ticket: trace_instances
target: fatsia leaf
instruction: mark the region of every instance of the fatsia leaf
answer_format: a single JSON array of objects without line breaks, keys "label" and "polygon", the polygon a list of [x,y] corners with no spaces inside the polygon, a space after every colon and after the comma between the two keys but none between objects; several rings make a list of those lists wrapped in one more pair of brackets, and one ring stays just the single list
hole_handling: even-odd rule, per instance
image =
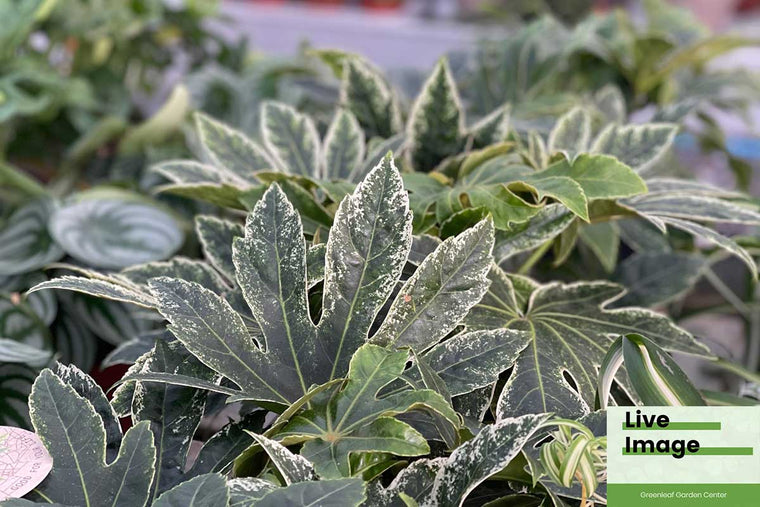
[{"label": "fatsia leaf", "polygon": [[[165,383],[137,382],[134,388],[131,410],[133,421],[149,421],[156,448],[156,474],[151,494],[153,498],[182,481],[185,464],[191,442],[203,414],[206,403],[206,392],[190,387],[177,386]],[[152,352],[141,365],[139,373],[159,372],[164,373],[174,373],[211,381],[214,376],[213,372],[203,365],[178,342],[167,343],[162,340],[158,340]]]},{"label": "fatsia leaf", "polygon": [[250,507],[256,504],[256,502],[268,493],[276,489],[276,485],[266,480],[252,477],[229,479],[227,484],[230,491],[230,507]]},{"label": "fatsia leaf", "polygon": [[283,172],[318,178],[322,176],[319,163],[320,140],[315,126],[311,118],[298,112],[288,105],[272,102],[267,102],[262,105],[261,126],[262,137],[267,148],[272,154],[277,165]]},{"label": "fatsia leaf", "polygon": [[324,161],[325,165],[323,175],[325,179],[349,179],[364,158],[365,152],[364,133],[354,115],[349,111],[341,109],[336,114],[328,130],[324,140]]},{"label": "fatsia leaf", "polygon": [[655,123],[640,125],[610,125],[602,131],[592,144],[591,152],[611,155],[634,170],[639,173],[647,173],[661,158],[670,149],[678,129],[678,125],[663,123]]},{"label": "fatsia leaf", "polygon": [[363,129],[368,139],[378,137],[388,139],[401,130],[401,118],[393,91],[380,74],[371,66],[357,58],[349,58],[344,63],[342,83],[340,93],[340,102],[342,106],[352,112]]},{"label": "fatsia leaf", "polygon": [[619,229],[615,223],[611,222],[599,222],[591,224],[584,224],[578,229],[579,237],[583,243],[589,248],[600,263],[606,272],[610,273],[614,271],[618,258],[620,239]]},{"label": "fatsia leaf", "polygon": [[494,424],[486,426],[473,438],[456,449],[449,457],[416,461],[398,474],[386,489],[376,484],[369,491],[372,505],[385,506],[402,506],[401,495],[411,498],[419,506],[459,507],[464,503],[467,497],[478,485],[503,468],[519,453],[529,440],[547,419],[547,415],[526,415],[521,417],[501,419]]},{"label": "fatsia leaf", "polygon": [[524,223],[516,224],[506,230],[496,232],[494,255],[495,261],[499,265],[516,254],[536,248],[553,239],[565,230],[575,219],[574,215],[558,204],[552,204],[543,208],[533,217]]},{"label": "fatsia leaf", "polygon": [[260,435],[248,432],[252,437],[267,454],[274,465],[280,473],[285,481],[286,485],[301,482],[314,480],[316,478],[311,463],[300,455],[291,453],[288,449],[277,442]]},{"label": "fatsia leaf", "polygon": [[77,394],[73,388],[65,384],[51,371],[45,368],[34,383],[30,399],[30,413],[36,432],[54,459],[53,471],[36,489],[48,501],[69,505],[87,506],[116,505],[127,507],[144,506],[148,499],[150,485],[154,474],[155,449],[152,435],[148,423],[138,423],[125,434],[117,458],[110,463],[106,463],[105,434],[102,421],[89,402]]},{"label": "fatsia leaf", "polygon": [[64,253],[62,249],[54,240],[48,231],[47,223],[55,208],[51,200],[39,199],[28,204],[13,213],[0,231],[0,275],[13,275],[32,271],[60,259]]},{"label": "fatsia leaf", "polygon": [[376,343],[398,347],[409,346],[418,351],[423,351],[438,342],[454,328],[474,304],[479,301],[488,288],[487,274],[492,262],[493,234],[493,220],[487,219],[458,236],[447,239],[429,256],[425,259],[412,276],[402,287],[392,305],[383,323],[372,340]]},{"label": "fatsia leaf", "polygon": [[249,505],[253,507],[281,507],[285,505],[296,505],[306,507],[357,507],[365,500],[365,483],[360,479],[350,479],[342,479],[302,482],[293,484],[286,487],[273,490]]},{"label": "fatsia leaf", "polygon": [[703,256],[682,252],[655,252],[649,253],[643,252],[632,255],[619,265],[614,275],[613,280],[627,288],[627,293],[615,304],[619,306],[637,305],[650,307],[670,301],[692,288],[706,265],[706,260]]},{"label": "fatsia leaf", "polygon": [[464,114],[453,77],[446,60],[442,59],[438,63],[433,72],[424,85],[411,110],[408,128],[410,159],[413,167],[418,171],[429,172],[448,156],[458,153],[463,143],[464,135]]},{"label": "fatsia leaf", "polygon": [[444,416],[453,424],[458,424],[456,414],[440,395],[431,390],[408,390],[382,397],[378,395],[382,388],[400,377],[404,370],[408,357],[408,351],[393,351],[367,343],[357,351],[351,361],[345,387],[328,398],[313,400],[311,408],[293,418],[278,436],[285,443],[305,442],[299,453],[314,464],[315,471],[323,478],[332,478],[352,475],[349,457],[352,453],[365,452],[381,452],[404,456],[414,456],[429,453],[429,447],[424,437],[406,423],[392,417],[416,409],[432,410]]},{"label": "fatsia leaf", "polygon": [[234,181],[243,184],[253,184],[258,183],[254,173],[258,171],[274,169],[274,163],[267,153],[244,134],[225,125],[201,113],[196,113],[195,120],[201,144],[207,156],[215,167],[223,171],[224,180]]},{"label": "fatsia leaf", "polygon": [[152,503],[152,507],[213,507],[223,505],[227,505],[229,498],[229,491],[224,477],[218,474],[206,474],[197,477],[178,485],[162,494]]},{"label": "fatsia leaf", "polygon": [[596,373],[615,335],[632,332],[646,333],[663,348],[710,358],[707,348],[697,342],[685,331],[677,327],[668,319],[651,311],[639,308],[625,308],[609,310],[604,307],[623,296],[624,287],[607,282],[581,282],[568,285],[557,283],[541,285],[527,278],[508,275],[498,268],[493,268],[490,276],[492,284],[483,300],[472,309],[465,322],[470,329],[492,329],[498,327],[526,330],[530,335],[530,343],[521,353],[498,401],[497,415],[501,417],[515,414],[553,412],[561,416],[576,417],[588,412],[594,401]]},{"label": "fatsia leaf", "polygon": [[369,152],[363,162],[357,166],[348,179],[352,182],[358,182],[364,179],[371,171],[375,167],[390,153],[396,158],[404,146],[406,140],[404,134],[397,134],[368,148]]},{"label": "fatsia leaf", "polygon": [[80,261],[92,266],[110,269],[118,269],[131,265],[166,258],[177,250],[183,242],[183,235],[176,221],[168,214],[157,207],[144,203],[123,199],[88,198],[62,207],[55,212],[50,221],[50,230],[52,235],[68,254]]},{"label": "fatsia leaf", "polygon": [[235,270],[232,258],[232,246],[234,237],[244,237],[244,230],[242,225],[212,216],[200,215],[195,218],[196,232],[201,243],[205,258],[230,281],[235,281]]},{"label": "fatsia leaf", "polygon": [[318,330],[323,349],[332,363],[330,378],[335,378],[345,372],[352,353],[366,341],[370,327],[378,312],[389,296],[401,274],[411,245],[411,214],[401,180],[390,159],[386,157],[377,169],[361,183],[354,193],[341,203],[328,241],[325,262],[325,280],[323,314]]},{"label": "fatsia leaf", "polygon": [[629,167],[610,156],[581,154],[571,163],[565,159],[534,175],[533,179],[562,176],[571,178],[581,186],[585,195],[588,200],[601,199],[613,199],[633,196],[647,191],[647,186],[640,176]]},{"label": "fatsia leaf", "polygon": [[496,381],[501,373],[513,365],[518,356],[530,341],[529,333],[512,329],[494,329],[462,333],[450,338],[435,346],[422,356],[430,369],[444,382],[449,393],[453,396],[460,396],[490,385]]},{"label": "fatsia leaf", "polygon": [[584,108],[576,107],[571,110],[560,117],[549,135],[548,144],[548,149],[550,153],[560,152],[565,153],[570,160],[574,159],[576,154],[587,151],[591,133],[591,118],[588,112]]},{"label": "fatsia leaf", "polygon": [[469,129],[469,135],[472,139],[472,144],[474,149],[484,148],[491,145],[505,141],[509,133],[510,107],[507,105],[498,108],[486,116],[481,119]]}]

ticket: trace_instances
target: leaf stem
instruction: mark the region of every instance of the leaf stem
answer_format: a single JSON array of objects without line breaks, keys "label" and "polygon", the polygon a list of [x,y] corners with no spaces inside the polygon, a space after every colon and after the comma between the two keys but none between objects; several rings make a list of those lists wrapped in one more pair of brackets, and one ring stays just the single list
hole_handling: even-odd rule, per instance
[{"label": "leaf stem", "polygon": [[535,264],[539,261],[552,245],[553,239],[547,241],[539,247],[538,247],[518,270],[517,273],[523,275],[529,272]]}]

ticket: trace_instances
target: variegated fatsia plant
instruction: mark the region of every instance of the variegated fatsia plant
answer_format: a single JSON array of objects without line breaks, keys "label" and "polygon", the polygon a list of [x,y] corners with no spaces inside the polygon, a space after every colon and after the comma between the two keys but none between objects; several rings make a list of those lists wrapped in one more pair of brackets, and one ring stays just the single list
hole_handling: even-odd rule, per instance
[{"label": "variegated fatsia plant", "polygon": [[[77,273],[38,283],[29,297],[57,289],[135,306],[157,332],[123,344],[111,357],[132,364],[109,400],[92,379],[75,367],[58,364],[43,370],[34,382],[29,402],[31,423],[55,461],[50,476],[16,506],[44,502],[62,505],[432,505],[605,505],[606,446],[604,409],[610,404],[654,404],[753,403],[750,398],[698,391],[668,352],[683,352],[757,382],[752,372],[719,358],[663,311],[701,276],[714,277],[711,264],[730,257],[756,281],[756,240],[728,237],[716,223],[760,225],[757,205],[745,195],[693,181],[662,176],[679,126],[670,123],[622,124],[614,113],[620,92],[608,87],[600,104],[576,107],[557,118],[548,135],[511,129],[509,103],[469,125],[446,60],[440,61],[408,111],[381,72],[359,57],[334,51],[328,56],[342,77],[340,103],[327,129],[294,108],[273,101],[262,105],[260,130],[253,138],[202,114],[195,116],[199,161],[169,161],[153,168],[169,181],[159,190],[213,203],[224,212],[194,218],[202,259],[176,257],[107,273],[69,265]],[[131,428],[123,434],[118,417],[129,417]],[[208,424],[210,417],[221,412],[226,424]]]}]

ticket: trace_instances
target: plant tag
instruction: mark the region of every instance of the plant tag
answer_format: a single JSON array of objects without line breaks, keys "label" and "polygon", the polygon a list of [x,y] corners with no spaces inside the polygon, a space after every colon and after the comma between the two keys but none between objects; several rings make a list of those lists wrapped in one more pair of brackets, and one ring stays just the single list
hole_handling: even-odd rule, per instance
[{"label": "plant tag", "polygon": [[0,426],[0,502],[9,498],[21,498],[42,482],[52,469],[53,460],[41,441],[35,433],[15,427]]}]

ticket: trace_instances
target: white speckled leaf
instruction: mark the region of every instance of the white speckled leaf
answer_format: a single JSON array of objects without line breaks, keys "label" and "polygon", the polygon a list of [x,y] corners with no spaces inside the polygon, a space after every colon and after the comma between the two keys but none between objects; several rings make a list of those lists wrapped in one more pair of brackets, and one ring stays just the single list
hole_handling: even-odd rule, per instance
[{"label": "white speckled leaf", "polygon": [[47,223],[55,208],[51,201],[42,199],[30,203],[13,213],[0,231],[0,275],[13,275],[32,271],[61,258],[64,253],[62,249],[54,240],[48,231]]},{"label": "white speckled leaf", "polygon": [[679,129],[677,125],[666,123],[654,123],[639,125],[610,125],[601,132],[592,144],[591,149],[592,153],[600,153],[614,156],[623,163],[629,166],[638,173],[645,173],[654,166],[670,148]]},{"label": "white speckled leaf", "polygon": [[459,334],[433,347],[422,357],[444,382],[451,396],[459,396],[494,383],[498,378],[500,373],[512,366],[520,353],[530,342],[530,333],[511,329],[494,329]]},{"label": "white speckled leaf", "polygon": [[472,138],[473,148],[478,149],[505,141],[509,133],[510,117],[510,106],[506,105],[495,110],[475,123],[469,130],[469,134]]},{"label": "white speckled leaf", "polygon": [[427,499],[419,503],[422,506],[460,507],[468,494],[489,477],[503,468],[518,454],[526,443],[548,417],[547,415],[526,415],[518,418],[504,418],[491,425],[486,426],[472,439],[458,447],[445,462],[436,475],[433,486]]},{"label": "white speckled leaf", "polygon": [[464,138],[464,114],[453,77],[446,60],[442,58],[436,66],[433,72],[424,85],[411,110],[408,125],[408,133],[411,163],[415,170],[425,172],[431,171],[445,158],[460,151]]},{"label": "white speckled leaf", "polygon": [[201,113],[196,113],[195,120],[201,143],[209,159],[219,169],[225,169],[224,175],[226,179],[244,184],[255,184],[257,180],[253,173],[258,171],[274,169],[274,163],[267,153],[244,134],[225,125]]},{"label": "white speckled leaf", "polygon": [[[708,349],[694,340],[690,334],[674,325],[668,318],[643,308],[625,308],[609,310],[604,307],[624,294],[624,287],[608,282],[580,282],[568,285],[557,283],[541,285],[522,277],[512,278],[498,268],[494,268],[491,272],[492,285],[483,300],[471,310],[464,323],[471,329],[492,329],[498,327],[524,330],[530,334],[530,343],[520,354],[513,371],[498,402],[497,417],[505,417],[530,413],[553,412],[562,417],[577,417],[587,413],[594,403],[597,370],[614,338],[622,333],[637,332],[648,335],[665,349],[709,357]],[[563,373],[570,375],[576,387],[577,392],[565,378]]]},{"label": "white speckled leaf", "polygon": [[249,505],[253,507],[279,507],[288,506],[311,507],[354,507],[360,505],[365,500],[365,483],[360,479],[337,479],[296,483],[283,488],[275,489]]},{"label": "white speckled leaf", "polygon": [[299,455],[293,453],[279,443],[264,436],[249,432],[255,441],[262,447],[285,481],[286,485],[301,482],[315,480],[316,478],[313,467],[309,461]]},{"label": "white speckled leaf", "polygon": [[422,263],[401,289],[393,303],[384,322],[373,338],[373,342],[397,347],[411,346],[418,351],[423,351],[436,343],[452,330],[472,307],[479,301],[488,288],[487,274],[492,262],[492,253],[494,232],[492,219],[488,218],[456,237],[447,239],[429,256]]},{"label": "white speckled leaf", "polygon": [[234,237],[244,237],[244,229],[242,225],[212,216],[202,215],[195,217],[196,232],[201,243],[205,258],[230,281],[235,281],[235,270],[232,258],[232,246]]},{"label": "white speckled leaf", "polygon": [[391,158],[387,156],[340,205],[327,244],[323,313],[319,326],[319,337],[323,348],[332,362],[330,378],[340,377],[346,372],[349,360],[354,351],[366,341],[370,327],[380,309],[390,295],[398,280],[408,255],[411,243],[411,214],[401,178]]},{"label": "white speckled leaf", "polygon": [[267,102],[262,107],[261,130],[265,145],[272,154],[277,165],[281,170],[288,173],[317,178],[322,176],[319,162],[320,140],[315,126],[311,118],[298,112],[293,108],[284,104],[272,102]]},{"label": "white speckled leaf", "polygon": [[548,149],[550,153],[563,152],[572,160],[579,153],[587,151],[591,135],[591,118],[588,111],[580,107],[575,107],[560,117],[550,133],[548,141]]},{"label": "white speckled leaf", "polygon": [[209,507],[226,506],[229,499],[229,491],[224,477],[218,474],[205,474],[194,478],[179,485],[165,492],[154,501],[151,507]]},{"label": "white speckled leaf", "polygon": [[109,505],[127,507],[140,507],[146,505],[154,472],[155,452],[152,435],[148,423],[139,423],[130,429],[125,435],[117,458],[110,464],[106,464],[106,438],[102,421],[89,402],[77,394],[73,388],[63,383],[52,371],[45,368],[35,382],[30,397],[30,413],[36,432],[54,459],[53,469],[47,479],[37,487],[37,491],[51,501],[66,505],[93,506]]},{"label": "white speckled leaf", "polygon": [[536,248],[557,236],[565,230],[576,217],[559,204],[552,204],[543,208],[533,217],[526,222],[514,225],[505,231],[497,231],[494,249],[494,256],[496,263],[500,264],[516,254]]},{"label": "white speckled leaf", "polygon": [[364,158],[365,150],[364,133],[354,115],[349,111],[341,109],[336,114],[328,130],[324,140],[324,165],[323,177],[330,180],[337,179],[349,179],[350,175],[354,172]]},{"label": "white speckled leaf", "polygon": [[348,58],[344,65],[340,96],[341,105],[352,112],[363,129],[368,140],[374,137],[389,138],[401,130],[401,116],[392,90],[377,70],[357,58]]},{"label": "white speckled leaf", "polygon": [[119,199],[86,199],[60,208],[52,216],[49,224],[52,235],[68,254],[80,261],[91,266],[110,269],[118,269],[135,264],[163,259],[171,255],[181,246],[184,239],[178,224],[170,215],[158,208],[147,204]]}]

